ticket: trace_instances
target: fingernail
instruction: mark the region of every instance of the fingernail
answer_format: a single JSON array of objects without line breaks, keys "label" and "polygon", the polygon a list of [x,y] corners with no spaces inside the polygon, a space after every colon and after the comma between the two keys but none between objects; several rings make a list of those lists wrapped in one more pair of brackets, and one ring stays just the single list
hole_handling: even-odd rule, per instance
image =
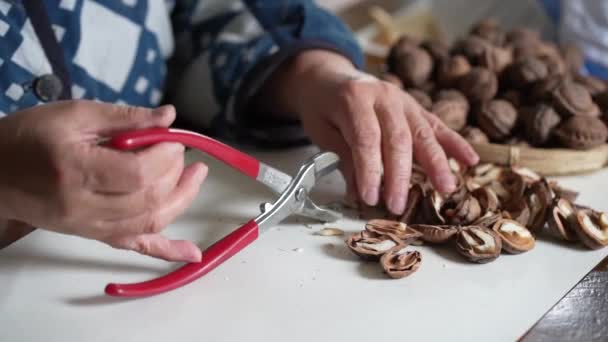
[{"label": "fingernail", "polygon": [[199,250],[201,249],[197,249],[185,258],[188,260],[186,261],[196,263],[201,262],[202,258],[202,252]]},{"label": "fingernail", "polygon": [[439,183],[443,192],[446,193],[451,193],[456,190],[456,186],[454,177],[450,174],[442,175],[439,179]]},{"label": "fingernail", "polygon": [[405,196],[402,194],[396,194],[394,195],[388,199],[387,204],[388,208],[393,214],[398,215],[402,214],[405,208]]},{"label": "fingernail", "polygon": [[379,193],[379,189],[376,187],[372,186],[364,189],[362,196],[365,203],[370,206],[375,206],[378,202]]}]

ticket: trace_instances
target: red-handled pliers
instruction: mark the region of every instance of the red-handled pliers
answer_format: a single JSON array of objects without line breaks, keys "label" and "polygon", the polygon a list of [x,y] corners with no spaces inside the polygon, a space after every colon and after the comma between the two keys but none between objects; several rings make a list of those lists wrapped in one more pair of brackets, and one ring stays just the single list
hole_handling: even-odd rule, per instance
[{"label": "red-handled pliers", "polygon": [[177,142],[204,152],[267,186],[280,195],[274,203],[264,203],[260,204],[261,214],[215,243],[203,252],[201,262],[187,264],[176,270],[161,277],[140,283],[128,284],[111,283],[106,286],[105,293],[111,296],[130,297],[140,297],[154,295],[169,291],[185,285],[201,277],[238,252],[255,240],[261,232],[280,222],[292,214],[296,214],[316,219],[325,222],[331,222],[341,218],[340,214],[333,211],[321,208],[314,204],[308,195],[319,179],[337,169],[339,160],[336,154],[329,152],[318,153],[303,164],[295,177],[291,176],[265,164],[248,155],[209,137],[189,131],[161,128],[154,128],[121,133],[113,137],[109,142],[109,146],[122,150],[136,149],[162,142]]}]

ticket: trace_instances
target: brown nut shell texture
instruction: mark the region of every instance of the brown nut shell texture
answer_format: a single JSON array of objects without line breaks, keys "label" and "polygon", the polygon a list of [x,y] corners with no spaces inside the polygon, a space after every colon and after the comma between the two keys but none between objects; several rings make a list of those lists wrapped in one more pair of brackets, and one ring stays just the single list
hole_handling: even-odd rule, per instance
[{"label": "brown nut shell texture", "polygon": [[387,275],[392,278],[397,279],[406,277],[416,272],[420,267],[422,260],[421,254],[417,251],[408,250],[408,246],[397,246],[386,252],[380,259],[380,264]]},{"label": "brown nut shell texture", "polygon": [[347,240],[347,246],[357,255],[362,259],[368,261],[373,261],[378,260],[385,253],[392,248],[399,245],[399,243],[397,239],[388,235],[382,235],[367,231],[361,231],[361,232],[350,235]]},{"label": "brown nut shell texture", "polygon": [[552,107],[544,104],[539,104],[524,111],[523,118],[523,123],[526,137],[531,144],[535,146],[541,146],[548,142],[554,129],[561,121],[560,116],[556,113]]},{"label": "brown nut shell texture", "polygon": [[417,239],[421,237],[421,233],[411,228],[406,224],[402,222],[382,219],[372,219],[366,223],[365,228],[368,231],[382,236],[387,235],[392,238],[396,238],[401,242],[408,244]]},{"label": "brown nut shell texture", "polygon": [[467,97],[472,102],[483,102],[488,101],[495,97],[498,89],[498,81],[496,75],[488,69],[480,67],[475,67],[466,75],[460,80],[460,89]]},{"label": "brown nut shell texture", "polygon": [[557,237],[567,241],[574,242],[578,240],[576,233],[576,225],[578,224],[574,207],[570,202],[562,198],[556,198],[553,203],[548,214],[548,225],[553,234]]},{"label": "brown nut shell texture", "polygon": [[577,115],[586,116],[592,116],[597,117],[600,113],[598,106],[593,101],[590,94],[585,87],[572,81],[564,80],[551,92],[553,104],[556,110],[562,117],[566,118]]},{"label": "brown nut shell texture", "polygon": [[404,87],[417,87],[423,85],[428,80],[433,68],[433,61],[429,53],[420,48],[414,47],[399,51],[393,64],[390,71],[397,75],[403,83]]},{"label": "brown nut shell texture", "polygon": [[430,111],[438,117],[447,126],[453,130],[458,131],[462,129],[466,125],[468,114],[468,104],[462,102],[457,100],[441,100],[434,103],[432,106]]},{"label": "brown nut shell texture", "polygon": [[528,229],[523,225],[516,221],[505,219],[503,219],[498,221],[494,224],[493,229],[500,237],[502,241],[502,248],[507,252],[513,254],[519,254],[533,249],[535,245],[535,239]]},{"label": "brown nut shell texture", "polygon": [[561,124],[555,131],[555,135],[560,142],[565,146],[574,149],[588,149],[602,145],[608,139],[608,129],[604,123],[599,118],[587,116],[573,116]]},{"label": "brown nut shell texture", "polygon": [[439,244],[444,243],[450,240],[458,232],[458,228],[454,226],[444,225],[433,225],[419,224],[415,224],[410,227],[416,230],[422,234],[421,239],[426,242],[435,244]]},{"label": "brown nut shell texture", "polygon": [[502,247],[501,239],[493,230],[477,226],[468,226],[463,228],[458,232],[456,243],[457,251],[469,261],[477,263],[486,263],[495,260],[500,254]]},{"label": "brown nut shell texture", "polygon": [[467,126],[460,132],[461,136],[467,141],[472,144],[486,144],[490,142],[490,141],[487,135],[480,129],[476,127],[471,126]]},{"label": "brown nut shell texture", "polygon": [[608,216],[606,213],[589,210],[579,210],[576,215],[578,225],[575,226],[576,232],[581,242],[591,249],[599,249],[608,246]]},{"label": "brown nut shell texture", "polygon": [[503,100],[494,100],[481,105],[477,112],[477,121],[479,126],[491,139],[499,141],[505,139],[510,136],[513,129],[514,129],[518,119],[518,114],[516,110],[510,102]]}]

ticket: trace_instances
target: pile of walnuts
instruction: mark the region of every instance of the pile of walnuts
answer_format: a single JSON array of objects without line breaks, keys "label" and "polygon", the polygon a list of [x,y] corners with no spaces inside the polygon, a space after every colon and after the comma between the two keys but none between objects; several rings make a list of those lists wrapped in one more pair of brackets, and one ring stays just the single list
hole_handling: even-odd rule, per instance
[{"label": "pile of walnuts", "polygon": [[605,143],[608,137],[608,111],[602,117],[602,110],[608,110],[608,88],[605,82],[593,77],[581,75],[584,58],[578,49],[571,45],[559,47],[550,42],[542,41],[539,32],[528,29],[517,28],[507,32],[492,18],[481,21],[474,25],[469,35],[449,46],[441,41],[420,41],[414,37],[402,36],[392,47],[386,61],[387,71],[382,78],[403,88],[425,108],[435,114],[451,128],[459,132],[472,143],[485,143],[492,142],[516,145],[542,147],[563,147],[586,150]]},{"label": "pile of walnuts", "polygon": [[503,167],[492,164],[483,164],[467,169],[451,162],[453,172],[458,180],[458,190],[447,196],[443,196],[433,188],[426,174],[418,167],[414,168],[407,207],[402,217],[390,217],[370,220],[362,231],[348,237],[346,243],[353,252],[365,260],[377,260],[388,275],[393,278],[402,278],[415,272],[421,264],[421,254],[410,247],[421,243],[436,244],[452,244],[463,257],[472,262],[485,263],[495,260],[503,252],[514,254],[524,253],[534,248],[537,236],[548,230],[556,238],[571,242],[580,242],[592,250],[608,246],[608,214],[575,204],[578,193],[561,187],[555,182],[549,181],[529,169],[514,167]]}]

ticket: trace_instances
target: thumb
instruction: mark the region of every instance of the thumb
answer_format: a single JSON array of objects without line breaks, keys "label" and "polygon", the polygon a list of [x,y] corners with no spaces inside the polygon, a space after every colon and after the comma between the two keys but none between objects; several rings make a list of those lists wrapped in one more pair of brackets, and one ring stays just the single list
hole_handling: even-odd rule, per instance
[{"label": "thumb", "polygon": [[200,249],[192,242],[184,240],[171,240],[162,235],[158,234],[146,234],[126,236],[119,238],[114,241],[110,241],[110,245],[116,248],[131,250],[141,254],[170,261],[197,262],[201,262],[202,253]]},{"label": "thumb", "polygon": [[109,135],[116,132],[135,129],[139,129],[155,127],[169,127],[175,119],[176,115],[175,108],[171,105],[167,105],[152,109],[143,107],[114,105],[115,104],[101,104],[97,109],[93,116],[92,120],[97,133],[101,135]]}]

